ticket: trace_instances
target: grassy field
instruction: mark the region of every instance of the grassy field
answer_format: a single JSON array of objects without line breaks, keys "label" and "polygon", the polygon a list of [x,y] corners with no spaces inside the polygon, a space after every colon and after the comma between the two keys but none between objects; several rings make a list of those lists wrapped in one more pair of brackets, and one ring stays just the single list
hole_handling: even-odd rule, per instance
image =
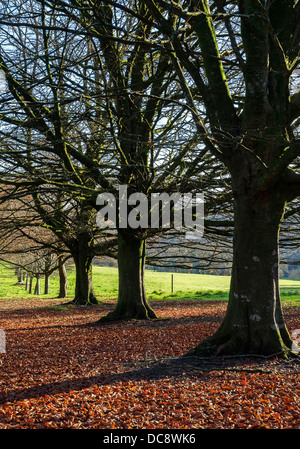
[{"label": "grassy field", "polygon": [[[185,273],[173,273],[173,294],[171,291],[171,272],[158,272],[150,270],[146,270],[146,287],[148,298],[152,300],[165,299],[210,299],[227,300],[230,281],[230,276],[223,276],[205,275]],[[104,267],[94,266],[93,273],[93,281],[95,293],[102,297],[113,298],[117,297],[118,289],[118,284],[117,269],[113,267]],[[4,298],[13,297],[32,297],[35,295],[29,295],[23,286],[17,285],[17,279],[14,273],[14,270],[4,265],[0,265],[0,297]],[[282,299],[296,305],[300,305],[300,281],[288,280],[281,279],[280,284]],[[50,295],[45,295],[41,294],[40,297],[55,297],[58,291],[58,276],[54,273],[50,279]],[[73,297],[75,275],[73,267],[68,267],[68,297]],[[43,293],[44,284],[42,279],[41,284],[41,292]]]}]

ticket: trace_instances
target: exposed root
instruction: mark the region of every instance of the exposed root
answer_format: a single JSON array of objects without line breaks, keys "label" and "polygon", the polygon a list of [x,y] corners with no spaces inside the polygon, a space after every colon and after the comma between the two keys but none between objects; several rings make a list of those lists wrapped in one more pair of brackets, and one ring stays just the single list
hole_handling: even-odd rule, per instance
[{"label": "exposed root", "polygon": [[66,303],[67,304],[86,306],[90,306],[99,305],[103,304],[103,302],[95,297],[89,298],[89,300],[83,300],[83,299],[79,297],[75,297],[74,299]]},{"label": "exposed root", "polygon": [[270,358],[275,357],[281,357],[285,359],[299,357],[300,354],[287,347],[279,340],[276,344],[267,345],[259,347],[253,344],[252,348],[247,341],[243,344],[240,339],[230,338],[220,340],[220,337],[216,338],[213,336],[203,340],[200,344],[195,347],[190,349],[184,356],[209,357],[229,356],[246,357],[266,357]]},{"label": "exposed root", "polygon": [[117,307],[114,311],[113,311],[102,317],[95,323],[97,324],[106,323],[114,321],[120,321],[137,320],[141,320],[158,319],[155,313],[152,309],[147,309],[144,307],[138,307],[140,308],[136,308],[133,310],[129,310],[124,312],[120,312]]}]

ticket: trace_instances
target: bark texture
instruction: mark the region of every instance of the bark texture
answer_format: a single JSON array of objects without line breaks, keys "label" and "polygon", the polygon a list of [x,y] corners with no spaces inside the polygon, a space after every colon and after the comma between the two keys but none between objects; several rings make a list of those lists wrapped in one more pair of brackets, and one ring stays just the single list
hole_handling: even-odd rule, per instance
[{"label": "bark texture", "polygon": [[98,301],[94,293],[92,278],[92,270],[93,252],[90,248],[92,244],[91,236],[88,234],[81,234],[76,240],[72,246],[71,252],[75,265],[76,275],[75,292],[75,296],[72,303],[77,304],[85,305],[90,304],[98,304]]},{"label": "bark texture", "polygon": [[118,260],[119,288],[118,299],[116,309],[101,319],[100,322],[108,320],[129,319],[143,319],[156,318],[156,314],[152,309],[149,304],[146,297],[144,276],[146,252],[146,241],[132,238],[127,240],[119,231],[118,242]]},{"label": "bark texture", "polygon": [[278,187],[266,191],[241,193],[240,189],[236,191],[234,203],[235,211],[234,252],[229,300],[226,316],[220,327],[215,334],[203,341],[188,353],[193,355],[208,354],[220,355],[225,354],[255,354],[262,355],[287,354],[291,352],[293,344],[284,322],[281,306],[279,286],[279,257],[278,253],[280,224],[283,217],[285,206],[284,194],[281,193]]},{"label": "bark texture", "polygon": [[67,296],[67,274],[65,265],[63,262],[61,257],[60,256],[59,267],[59,291],[58,298],[63,298]]}]

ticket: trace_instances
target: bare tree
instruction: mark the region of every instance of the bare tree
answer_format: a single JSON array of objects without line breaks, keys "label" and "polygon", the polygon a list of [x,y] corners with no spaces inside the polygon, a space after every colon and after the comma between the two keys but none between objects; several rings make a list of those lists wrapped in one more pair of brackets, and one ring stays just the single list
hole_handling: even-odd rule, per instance
[{"label": "bare tree", "polygon": [[[188,104],[192,108],[198,132],[210,149],[229,171],[234,202],[234,232],[232,277],[227,314],[219,330],[195,349],[191,350],[191,354],[253,353],[266,355],[298,351],[285,326],[281,308],[278,278],[278,235],[286,204],[300,195],[298,161],[300,144],[296,123],[300,113],[299,102],[300,93],[290,92],[290,78],[299,63],[299,43],[300,35],[299,22],[300,2],[288,1],[262,2],[258,1],[218,2],[192,0],[188,2],[172,2],[145,0],[147,5],[167,42],[166,46],[174,56],[174,67],[177,73]],[[169,22],[166,15],[172,12],[176,20]]]}]

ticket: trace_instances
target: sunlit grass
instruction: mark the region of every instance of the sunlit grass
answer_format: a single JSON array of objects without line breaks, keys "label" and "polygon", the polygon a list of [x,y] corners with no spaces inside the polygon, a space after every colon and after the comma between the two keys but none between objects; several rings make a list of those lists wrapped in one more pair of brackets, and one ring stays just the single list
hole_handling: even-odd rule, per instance
[{"label": "sunlit grass", "polygon": [[[184,273],[159,272],[150,270],[146,270],[145,279],[147,295],[150,300],[179,300],[183,299],[196,300],[227,300],[230,283],[230,276],[221,276]],[[107,298],[116,298],[118,294],[118,277],[117,268],[113,267],[105,267],[93,266],[93,283],[95,292],[97,296]],[[29,294],[24,285],[18,285],[16,276],[13,269],[6,265],[0,265],[0,297],[10,297],[15,298],[26,297],[30,298],[36,296],[33,294]],[[281,296],[283,300],[294,305],[300,305],[300,281],[280,279]],[[57,274],[53,274],[50,278],[50,292],[47,296],[43,294],[44,286],[44,282],[41,278],[41,298],[46,297],[56,297],[59,289],[59,280]],[[75,286],[75,270],[71,265],[68,269],[68,297],[72,298]],[[173,277],[173,293],[172,290],[172,275]]]}]

